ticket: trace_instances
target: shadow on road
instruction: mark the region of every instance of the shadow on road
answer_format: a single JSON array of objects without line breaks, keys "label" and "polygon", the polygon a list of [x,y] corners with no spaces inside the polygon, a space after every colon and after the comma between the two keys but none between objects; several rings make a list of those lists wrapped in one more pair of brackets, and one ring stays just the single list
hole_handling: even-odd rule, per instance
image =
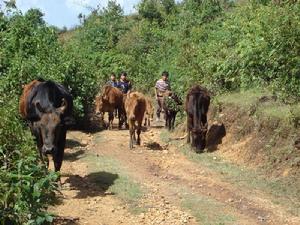
[{"label": "shadow on road", "polygon": [[69,183],[71,189],[74,189],[79,191],[76,196],[76,198],[84,198],[105,195],[107,194],[105,193],[109,188],[111,186],[114,184],[115,180],[119,178],[118,174],[109,173],[109,172],[102,171],[100,172],[91,173],[86,176],[82,177],[78,175],[72,175],[68,178],[66,179],[65,183]]},{"label": "shadow on road", "polygon": [[80,149],[80,150],[69,152],[67,150],[64,154],[64,160],[68,161],[73,162],[80,159],[81,158],[82,158],[85,152],[84,150]]},{"label": "shadow on road", "polygon": [[85,145],[76,140],[72,139],[67,139],[66,142],[66,146],[64,147],[69,148],[82,147],[86,146]]}]

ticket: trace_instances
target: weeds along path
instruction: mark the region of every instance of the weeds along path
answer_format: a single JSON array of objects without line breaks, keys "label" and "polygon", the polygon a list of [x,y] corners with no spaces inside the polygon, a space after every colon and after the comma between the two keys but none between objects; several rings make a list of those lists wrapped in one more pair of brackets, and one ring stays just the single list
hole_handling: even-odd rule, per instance
[{"label": "weeds along path", "polygon": [[63,197],[49,210],[61,216],[56,220],[56,224],[88,224],[92,225],[103,224],[109,225],[122,224],[164,224],[168,225],[185,224],[252,224],[300,224],[299,218],[290,214],[284,207],[274,204],[269,196],[259,190],[241,187],[235,184],[233,180],[226,181],[218,171],[200,164],[190,159],[178,149],[183,147],[183,142],[168,143],[163,141],[168,133],[161,128],[153,127],[142,133],[142,146],[137,146],[131,151],[128,147],[128,130],[107,130],[91,134],[74,131],[69,132],[65,159],[62,169]]}]

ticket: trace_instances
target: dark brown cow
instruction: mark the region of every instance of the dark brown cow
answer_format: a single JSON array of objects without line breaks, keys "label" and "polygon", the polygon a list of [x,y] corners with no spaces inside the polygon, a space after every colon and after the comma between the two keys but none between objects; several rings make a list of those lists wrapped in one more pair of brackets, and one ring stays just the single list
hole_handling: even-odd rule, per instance
[{"label": "dark brown cow", "polygon": [[196,152],[204,150],[206,143],[206,135],[208,127],[207,118],[207,114],[210,103],[210,96],[208,92],[205,88],[196,85],[189,90],[186,97],[185,108],[187,115],[187,130],[188,134],[187,138],[187,142],[190,143],[190,138],[192,139],[191,143],[192,147],[196,148]]},{"label": "dark brown cow", "polygon": [[69,93],[66,88],[59,84],[52,81],[35,80],[24,87],[22,96],[21,96],[19,104],[19,110],[22,118],[28,121],[32,134],[36,137],[37,145],[42,160],[43,162],[43,155],[50,154],[53,156],[55,171],[59,171],[61,167],[63,159],[67,128],[66,127],[66,123],[71,115],[72,111],[73,103],[72,97]]},{"label": "dark brown cow", "polygon": [[95,103],[96,107],[96,115],[100,115],[100,118],[103,123],[104,119],[104,113],[107,112],[109,113],[109,124],[108,128],[112,130],[115,109],[119,110],[118,111],[119,119],[119,127],[120,129],[123,123],[124,123],[126,119],[124,106],[123,101],[123,97],[124,99],[123,93],[117,88],[107,85],[105,87],[104,85],[101,95],[96,97]]},{"label": "dark brown cow", "polygon": [[[174,92],[170,91],[166,91],[164,95],[163,102],[163,107],[165,114],[165,126],[169,131],[174,130],[176,116],[180,109],[179,107],[182,105],[182,101],[180,99]],[[167,102],[168,100],[173,102],[173,107],[169,106],[168,106]]]},{"label": "dark brown cow", "polygon": [[146,109],[144,117],[144,126],[150,126],[150,121],[152,121],[154,116],[154,107],[152,101],[153,100],[149,97],[145,97],[146,101]]},{"label": "dark brown cow", "polygon": [[[127,97],[125,101],[125,108],[128,120],[130,137],[129,148],[132,149],[133,147],[133,142],[136,142],[137,145],[140,145],[140,136],[143,119],[145,113],[146,107],[146,103],[145,96],[142,94],[138,92],[131,92],[131,93],[127,95]],[[135,129],[137,133],[137,140],[135,134],[135,133]]]}]

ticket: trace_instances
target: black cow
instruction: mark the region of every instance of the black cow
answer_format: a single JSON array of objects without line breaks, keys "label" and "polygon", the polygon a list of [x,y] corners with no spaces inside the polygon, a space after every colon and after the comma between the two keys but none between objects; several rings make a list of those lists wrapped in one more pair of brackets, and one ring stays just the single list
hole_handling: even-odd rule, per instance
[{"label": "black cow", "polygon": [[[187,115],[187,130],[188,134],[187,138],[187,142],[190,143],[190,135],[192,139],[191,145],[195,148],[197,152],[205,149],[206,143],[206,135],[208,127],[207,118],[207,114],[210,103],[210,96],[208,92],[205,88],[196,85],[189,90],[186,97],[185,108]],[[192,135],[189,134],[192,133]]]},{"label": "black cow", "polygon": [[181,104],[182,106],[182,102],[180,99],[174,92],[168,91],[165,94],[163,101],[163,107],[165,114],[165,126],[169,131],[174,130],[174,127],[176,116],[180,109]]},{"label": "black cow", "polygon": [[53,157],[55,171],[59,171],[61,167],[64,154],[67,126],[66,128],[67,121],[70,121],[73,105],[72,97],[65,87],[52,81],[35,80],[24,87],[22,97],[21,95],[19,108],[21,116],[29,122],[30,128],[32,133],[35,137],[41,158],[43,161],[43,155],[51,154]]}]

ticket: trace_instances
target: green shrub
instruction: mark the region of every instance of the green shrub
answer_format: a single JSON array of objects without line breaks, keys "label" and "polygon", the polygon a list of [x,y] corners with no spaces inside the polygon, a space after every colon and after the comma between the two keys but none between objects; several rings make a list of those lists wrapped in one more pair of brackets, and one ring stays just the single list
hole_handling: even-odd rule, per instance
[{"label": "green shrub", "polygon": [[44,165],[40,165],[35,143],[33,141],[32,136],[27,129],[25,130],[17,115],[17,110],[14,102],[6,102],[5,105],[1,104],[0,111],[0,194],[0,224],[41,224],[47,221],[50,222],[52,218],[45,210],[48,203],[55,189],[55,182],[57,175],[52,172],[48,172]]}]

